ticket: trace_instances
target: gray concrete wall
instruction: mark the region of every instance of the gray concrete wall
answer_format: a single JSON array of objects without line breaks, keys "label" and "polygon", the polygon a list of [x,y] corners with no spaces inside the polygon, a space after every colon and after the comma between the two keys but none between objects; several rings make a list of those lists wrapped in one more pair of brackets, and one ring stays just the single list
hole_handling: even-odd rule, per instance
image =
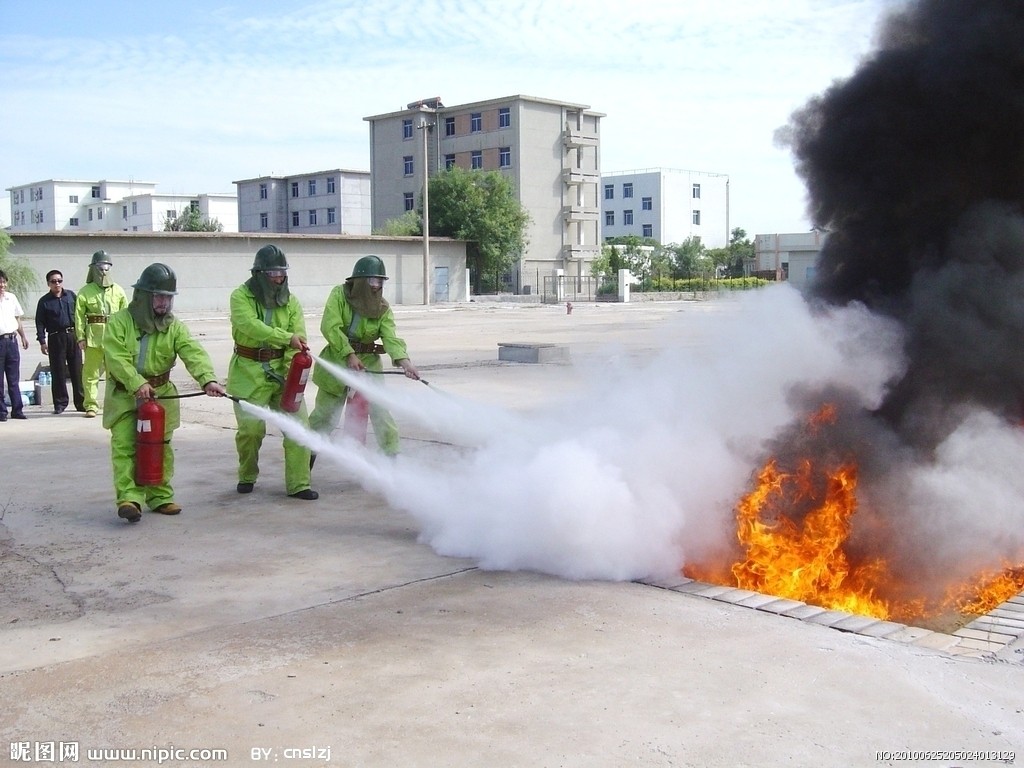
[{"label": "gray concrete wall", "polygon": [[[92,253],[105,249],[113,264],[113,276],[131,298],[131,287],[146,266],[154,262],[164,262],[176,271],[179,292],[174,306],[181,311],[228,311],[230,293],[249,277],[255,252],[268,242],[278,245],[289,259],[289,285],[306,311],[322,308],[332,288],[349,276],[358,257],[375,253],[384,261],[389,279],[385,285],[385,297],[393,304],[423,304],[423,265],[421,238],[364,237],[337,235],[320,236],[240,233],[98,233],[86,235],[59,233],[13,233],[10,256],[26,260],[37,272],[42,286],[44,274],[53,268],[63,271],[66,287],[76,291],[84,284]],[[444,238],[430,238],[431,270],[447,266],[449,284],[448,301],[465,301],[468,297],[466,278],[466,242]],[[44,288],[29,295],[17,297],[30,317]],[[429,301],[435,303],[432,274]]]}]

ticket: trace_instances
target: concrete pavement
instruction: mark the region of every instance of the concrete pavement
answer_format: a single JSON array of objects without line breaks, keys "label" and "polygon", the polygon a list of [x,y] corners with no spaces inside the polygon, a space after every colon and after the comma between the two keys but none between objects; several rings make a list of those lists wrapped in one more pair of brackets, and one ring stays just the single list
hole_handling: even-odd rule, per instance
[{"label": "concrete pavement", "polygon": [[[235,494],[233,418],[228,401],[194,397],[183,408],[184,425],[176,434],[178,518],[148,514],[131,526],[114,515],[106,434],[97,421],[30,407],[28,421],[0,424],[0,701],[0,764],[45,764],[50,744],[90,765],[89,750],[115,748],[97,764],[172,765],[407,766],[824,766],[1012,764],[1024,748],[1024,653],[1012,642],[998,655],[858,634],[689,593],[685,584],[565,580],[533,572],[482,571],[472,559],[442,557],[419,539],[418,523],[329,464],[318,462],[313,481],[322,498],[311,503],[286,498],[279,436],[268,436],[261,458],[263,473],[252,496]],[[498,342],[564,343],[577,361],[601,355],[610,343],[627,343],[622,355],[656,347],[652,332],[670,316],[730,311],[726,304],[684,302],[654,305],[577,305],[569,317],[562,306],[479,304],[399,309],[399,329],[424,377],[443,391],[526,411],[579,384],[581,365],[497,363]],[[196,314],[185,318],[225,372],[231,341],[225,318]],[[448,449],[420,427],[403,424],[404,452],[442,467]],[[35,347],[21,365],[26,378],[39,358]]]}]

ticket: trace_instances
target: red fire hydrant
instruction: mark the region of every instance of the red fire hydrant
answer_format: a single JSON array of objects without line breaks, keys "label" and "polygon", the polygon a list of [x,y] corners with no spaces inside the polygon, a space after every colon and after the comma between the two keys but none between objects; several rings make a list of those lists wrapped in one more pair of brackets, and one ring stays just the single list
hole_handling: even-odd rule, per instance
[{"label": "red fire hydrant", "polygon": [[567,315],[571,315],[572,314],[573,306],[571,302],[566,302],[566,307]]}]

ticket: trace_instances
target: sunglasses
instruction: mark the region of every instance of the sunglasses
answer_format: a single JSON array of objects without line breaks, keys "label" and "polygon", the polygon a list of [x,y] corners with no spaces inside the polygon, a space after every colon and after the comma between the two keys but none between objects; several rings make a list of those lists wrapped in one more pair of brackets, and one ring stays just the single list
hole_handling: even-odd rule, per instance
[{"label": "sunglasses", "polygon": [[63,283],[63,279],[50,279],[48,282],[52,284],[59,284]]}]

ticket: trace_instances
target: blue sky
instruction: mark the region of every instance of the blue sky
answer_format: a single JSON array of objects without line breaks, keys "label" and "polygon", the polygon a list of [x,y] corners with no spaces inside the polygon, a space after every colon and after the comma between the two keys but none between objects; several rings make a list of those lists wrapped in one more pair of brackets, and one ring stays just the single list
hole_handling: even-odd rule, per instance
[{"label": "blue sky", "polygon": [[[582,103],[608,115],[602,122],[602,171],[660,167],[727,173],[731,178],[731,221],[749,234],[807,230],[805,193],[788,150],[775,144],[774,134],[808,99],[850,75],[871,47],[878,22],[897,0],[387,0],[350,1],[178,0],[168,3],[84,3],[79,0],[0,0],[0,65],[6,133],[0,171],[0,189],[50,178],[151,181],[164,193],[235,192],[232,181],[267,174],[305,173],[331,168],[370,169],[367,116],[394,111],[417,99],[438,96],[448,105],[518,94]],[[9,196],[5,191],[0,223],[10,223]]]}]

